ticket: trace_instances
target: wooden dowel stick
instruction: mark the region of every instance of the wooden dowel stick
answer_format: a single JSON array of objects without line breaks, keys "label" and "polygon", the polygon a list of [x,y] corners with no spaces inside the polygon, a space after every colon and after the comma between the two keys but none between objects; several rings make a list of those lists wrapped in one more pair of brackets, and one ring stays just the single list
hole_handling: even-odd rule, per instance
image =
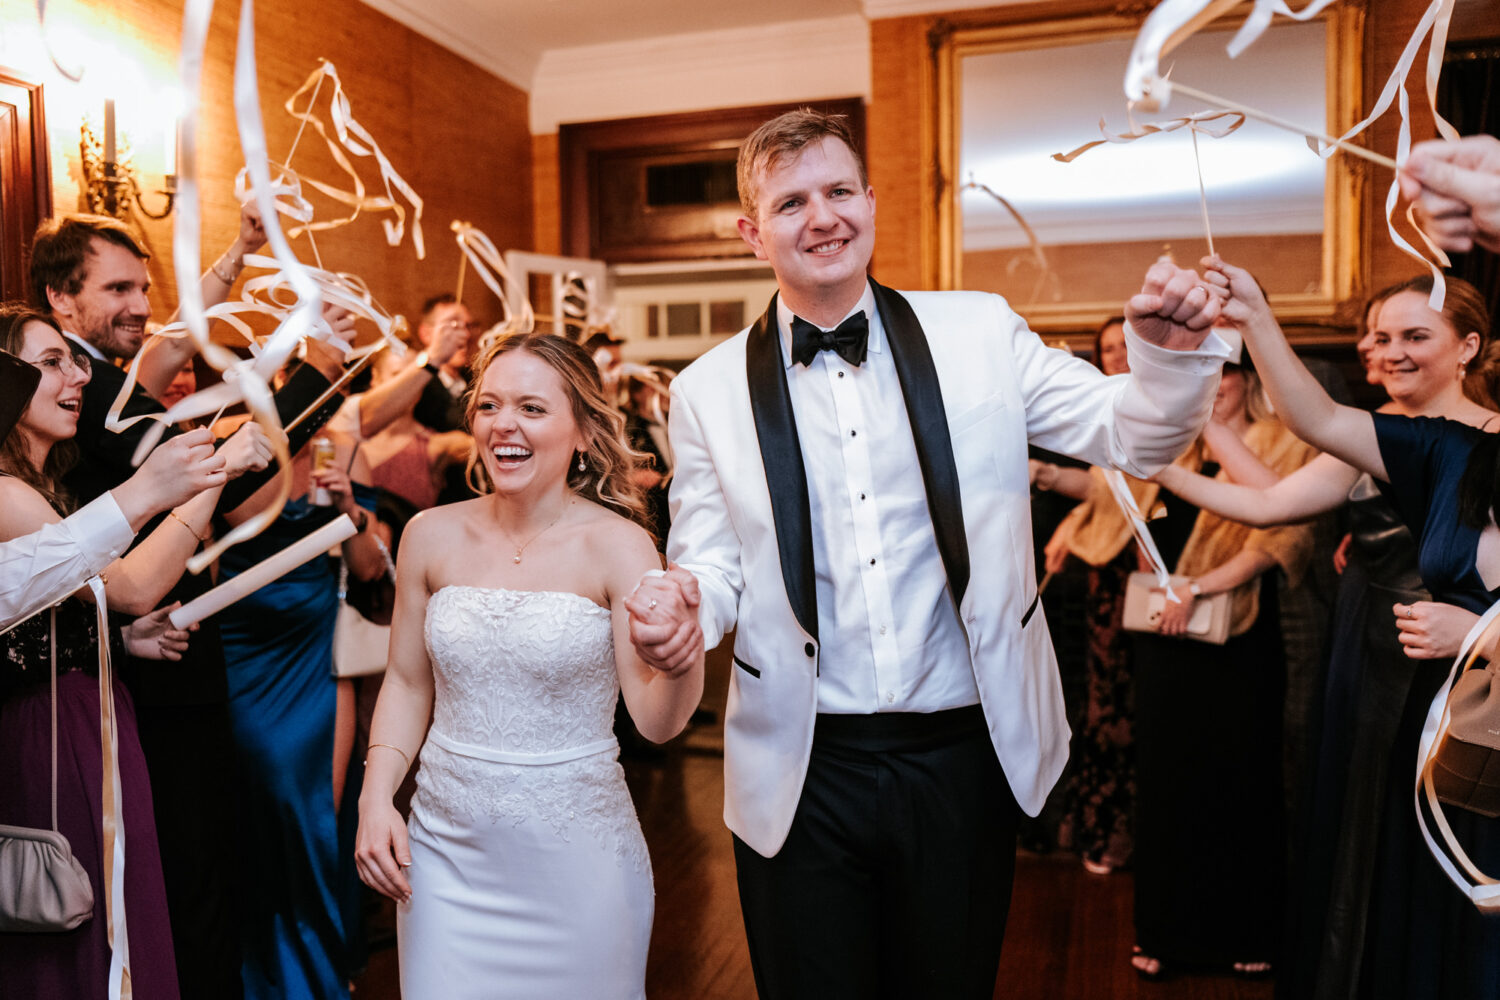
[{"label": "wooden dowel stick", "polygon": [[351,380],[385,348],[383,346],[366,355],[350,368],[287,426],[283,428],[284,432],[289,433],[296,427],[305,420],[335,393]]},{"label": "wooden dowel stick", "polygon": [[1335,138],[1322,133],[1309,130],[1297,124],[1270,114],[1196,89],[1174,81],[1166,81],[1171,90],[1211,105],[1241,112],[1247,116],[1300,135],[1310,137],[1392,170],[1400,169],[1395,160],[1362,147]]}]

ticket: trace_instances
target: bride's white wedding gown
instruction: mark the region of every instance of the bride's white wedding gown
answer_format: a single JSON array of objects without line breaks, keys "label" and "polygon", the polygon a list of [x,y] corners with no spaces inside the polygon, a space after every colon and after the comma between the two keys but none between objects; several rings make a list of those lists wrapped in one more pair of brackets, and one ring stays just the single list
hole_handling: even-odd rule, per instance
[{"label": "bride's white wedding gown", "polygon": [[649,857],[624,779],[612,730],[618,687],[609,610],[572,593],[445,587],[430,597],[425,641],[435,676],[434,718],[420,761],[410,823],[412,901],[397,908],[401,986],[405,1000],[453,1000],[502,998],[600,1000],[641,998],[655,901]]}]

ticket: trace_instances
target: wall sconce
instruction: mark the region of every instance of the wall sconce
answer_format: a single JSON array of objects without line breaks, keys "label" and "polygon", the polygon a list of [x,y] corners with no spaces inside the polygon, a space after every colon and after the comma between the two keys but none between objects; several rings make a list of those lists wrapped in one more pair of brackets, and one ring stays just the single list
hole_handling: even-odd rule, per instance
[{"label": "wall sconce", "polygon": [[126,221],[134,206],[145,217],[156,220],[165,219],[173,210],[176,191],[176,141],[177,124],[174,118],[168,142],[163,189],[155,193],[165,196],[165,204],[160,213],[147,210],[132,162],[132,152],[127,142],[117,142],[114,99],[106,99],[104,106],[104,134],[102,140],[96,136],[86,118],[81,125],[81,155],[84,183],[84,192],[89,211]]}]

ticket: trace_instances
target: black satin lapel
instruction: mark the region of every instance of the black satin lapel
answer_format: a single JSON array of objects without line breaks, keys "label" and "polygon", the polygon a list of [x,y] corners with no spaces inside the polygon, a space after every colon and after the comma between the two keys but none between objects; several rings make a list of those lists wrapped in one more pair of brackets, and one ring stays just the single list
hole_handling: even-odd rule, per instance
[{"label": "black satin lapel", "polygon": [[747,346],[747,376],[751,406],[769,491],[785,588],[794,612],[803,629],[816,639],[818,632],[808,484],[799,443],[776,320],[776,299],[774,295],[768,309],[750,331]]},{"label": "black satin lapel", "polygon": [[871,280],[876,302],[886,333],[911,425],[937,543],[956,603],[962,601],[970,576],[969,553],[964,525],[958,476],[939,381],[925,334],[912,308],[902,295]]}]

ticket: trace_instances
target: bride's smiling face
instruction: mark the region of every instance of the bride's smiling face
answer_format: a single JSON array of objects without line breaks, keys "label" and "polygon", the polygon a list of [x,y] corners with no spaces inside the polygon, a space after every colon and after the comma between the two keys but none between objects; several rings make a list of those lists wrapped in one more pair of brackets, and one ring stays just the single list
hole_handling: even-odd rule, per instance
[{"label": "bride's smiling face", "polygon": [[566,482],[570,464],[576,460],[576,454],[587,446],[573,414],[570,398],[561,376],[541,358],[523,349],[498,355],[486,369],[476,397],[472,432],[482,463],[497,493],[515,494],[537,486],[547,487]]}]

